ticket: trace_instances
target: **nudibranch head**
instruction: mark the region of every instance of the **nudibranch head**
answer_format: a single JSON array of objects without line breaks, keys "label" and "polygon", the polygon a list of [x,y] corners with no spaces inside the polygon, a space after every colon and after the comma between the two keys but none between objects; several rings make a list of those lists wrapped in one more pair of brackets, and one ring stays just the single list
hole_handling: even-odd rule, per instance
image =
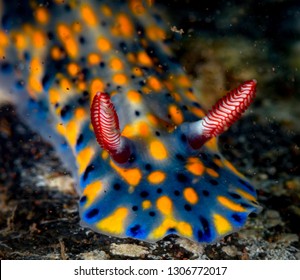
[{"label": "nudibranch head", "polygon": [[[84,192],[82,200],[82,212],[83,220],[96,230],[119,236],[126,236],[149,240],[158,240],[170,233],[176,233],[200,242],[211,242],[239,228],[244,224],[249,213],[257,210],[256,195],[255,190],[235,168],[219,154],[215,137],[221,133],[231,125],[251,103],[255,95],[256,81],[252,80],[244,83],[221,99],[203,119],[192,123],[183,123],[177,127],[169,126],[164,122],[156,125],[154,132],[150,126],[144,126],[144,136],[131,136],[120,131],[118,116],[108,94],[99,92],[94,98],[91,108],[91,116],[95,134],[101,147],[110,155],[108,159],[112,172],[103,176],[95,186]],[[92,202],[87,203],[90,193],[94,195]],[[97,194],[93,193],[96,188],[101,189]]]}]

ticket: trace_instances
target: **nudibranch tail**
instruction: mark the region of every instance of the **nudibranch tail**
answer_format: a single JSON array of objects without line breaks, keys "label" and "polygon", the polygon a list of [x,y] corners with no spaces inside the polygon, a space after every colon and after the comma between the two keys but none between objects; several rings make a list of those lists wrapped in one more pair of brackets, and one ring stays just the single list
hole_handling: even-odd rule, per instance
[{"label": "nudibranch tail", "polygon": [[130,149],[125,137],[122,137],[120,133],[119,122],[118,116],[108,93],[98,92],[94,97],[91,107],[91,121],[97,141],[102,148],[108,151],[114,160],[119,163],[123,163],[127,162],[130,156]]},{"label": "nudibranch tail", "polygon": [[253,79],[245,82],[240,85],[236,88],[229,92],[224,97],[217,101],[217,102],[203,119],[194,123],[189,124],[189,131],[192,132],[188,134],[188,139],[190,144],[194,149],[198,149],[208,140],[221,134],[240,118],[242,114],[250,105],[253,101],[256,93],[256,87],[257,81]]}]

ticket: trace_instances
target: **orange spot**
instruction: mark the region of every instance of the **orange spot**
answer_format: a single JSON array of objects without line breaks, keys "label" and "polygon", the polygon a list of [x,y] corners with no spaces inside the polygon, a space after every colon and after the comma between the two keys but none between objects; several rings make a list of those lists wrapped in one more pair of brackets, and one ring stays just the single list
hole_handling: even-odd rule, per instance
[{"label": "orange spot", "polygon": [[35,93],[39,93],[43,91],[43,88],[39,78],[38,78],[34,76],[30,76],[29,79],[29,85],[30,89],[34,91]]},{"label": "orange spot", "polygon": [[133,68],[133,71],[132,71],[135,76],[139,77],[143,75],[143,72],[141,68],[137,67]]},{"label": "orange spot", "polygon": [[181,111],[175,104],[171,104],[173,105],[170,105],[169,109],[169,113],[171,117],[171,120],[177,125],[181,124],[183,121],[183,116]]},{"label": "orange spot", "polygon": [[243,176],[229,161],[225,160],[223,161],[225,165],[228,169],[229,169],[234,173],[239,176]]},{"label": "orange spot", "polygon": [[150,122],[152,126],[158,126],[159,122],[158,118],[155,116],[151,114],[148,114],[147,117]]},{"label": "orange spot", "polygon": [[217,199],[219,202],[221,204],[227,208],[236,212],[244,212],[247,210],[239,204],[235,203],[227,198],[223,196],[218,196]]},{"label": "orange spot", "polygon": [[64,56],[64,52],[60,50],[57,46],[54,46],[51,50],[51,57],[55,60],[59,60],[63,58]]},{"label": "orange spot", "polygon": [[102,37],[98,38],[97,42],[97,46],[99,50],[103,52],[107,52],[107,51],[111,50],[111,44],[106,38]]},{"label": "orange spot", "polygon": [[66,92],[67,92],[71,89],[72,85],[70,81],[66,78],[61,78],[60,83],[61,88]]},{"label": "orange spot", "polygon": [[197,102],[198,100],[195,95],[194,95],[192,91],[189,90],[185,92],[185,96],[192,101],[193,101]]},{"label": "orange spot", "polygon": [[138,130],[140,135],[144,137],[145,137],[149,136],[150,132],[148,124],[145,122],[140,122],[138,126]]},{"label": "orange spot", "polygon": [[155,140],[150,143],[150,153],[153,158],[157,160],[162,160],[166,159],[168,155],[167,152],[167,151],[163,143],[158,140]]},{"label": "orange spot", "polygon": [[102,185],[101,181],[98,181],[98,180],[86,186],[83,192],[83,195],[87,197],[87,200],[85,204],[84,205],[85,208],[91,205],[93,201],[97,198],[99,194],[102,189]]},{"label": "orange spot", "polygon": [[135,135],[135,131],[134,127],[130,125],[126,125],[123,130],[121,134],[121,135],[126,137],[131,138]]},{"label": "orange spot", "polygon": [[110,163],[111,165],[116,171],[129,185],[134,186],[138,185],[142,177],[142,173],[141,173],[140,169],[136,168],[122,168],[118,166],[112,161]]},{"label": "orange spot", "polygon": [[38,22],[42,24],[47,24],[49,20],[49,14],[46,8],[42,7],[38,7],[35,12],[35,17]]},{"label": "orange spot", "polygon": [[152,205],[151,201],[147,200],[144,200],[142,203],[142,207],[144,210],[149,209]]},{"label": "orange spot", "polygon": [[0,47],[4,47],[8,45],[9,41],[7,36],[1,29],[0,32]]},{"label": "orange spot", "polygon": [[16,48],[20,49],[18,50],[22,50],[25,49],[27,46],[27,42],[25,36],[20,33],[16,33],[13,37],[13,41],[15,44]]},{"label": "orange spot", "polygon": [[201,176],[204,172],[205,168],[203,164],[200,160],[199,158],[195,157],[190,157],[186,165],[186,169],[193,174],[197,176]]},{"label": "orange spot", "polygon": [[37,75],[42,73],[42,65],[39,59],[37,58],[33,58],[30,63],[30,67],[29,67],[31,75],[32,74],[33,74]]},{"label": "orange spot", "polygon": [[56,129],[59,134],[64,136],[66,132],[66,128],[65,127],[62,123],[58,123],[56,126]]},{"label": "orange spot", "polygon": [[156,77],[152,76],[150,77],[149,77],[147,81],[149,86],[154,90],[156,91],[160,91],[162,88],[162,86],[160,82]]},{"label": "orange spot", "polygon": [[93,11],[89,5],[83,5],[81,8],[81,13],[82,17],[86,24],[93,27],[96,26],[97,22],[97,18]]},{"label": "orange spot", "polygon": [[65,135],[66,138],[71,147],[74,147],[76,145],[77,137],[79,133],[79,127],[76,121],[75,120],[70,120],[66,126],[66,129],[67,133]]},{"label": "orange spot", "polygon": [[90,91],[91,93],[91,99],[92,101],[94,97],[97,92],[103,92],[104,90],[104,83],[99,79],[94,79],[91,83]]},{"label": "orange spot", "polygon": [[61,97],[59,91],[55,89],[49,89],[49,102],[54,105],[55,104],[60,102]]},{"label": "orange spot", "polygon": [[247,192],[244,191],[240,189],[235,189],[237,190],[235,191],[243,197],[251,201],[256,201],[256,198],[252,195]]},{"label": "orange spot", "polygon": [[172,202],[170,198],[166,196],[162,196],[157,200],[156,205],[160,212],[165,215],[170,215],[172,211]]},{"label": "orange spot", "polygon": [[84,109],[82,108],[77,108],[75,111],[75,118],[78,120],[83,120],[86,116],[87,118],[87,115]]},{"label": "orange spot", "polygon": [[141,94],[138,92],[134,90],[129,90],[127,94],[127,97],[131,102],[136,103],[140,103],[142,99]]},{"label": "orange spot", "polygon": [[187,237],[191,237],[192,235],[192,228],[190,224],[185,222],[178,222],[177,226],[176,227],[176,228],[180,234]]},{"label": "orange spot", "polygon": [[139,0],[130,0],[129,5],[131,10],[134,14],[139,16],[144,14],[145,12],[145,8],[143,4],[143,1]]},{"label": "orange spot", "polygon": [[89,146],[83,149],[78,153],[76,158],[79,169],[79,174],[81,174],[84,172],[91,161],[95,153],[95,150],[91,147]]},{"label": "orange spot", "polygon": [[219,177],[219,174],[214,170],[210,168],[206,168],[206,171],[210,176],[215,177]]},{"label": "orange spot", "polygon": [[71,76],[75,76],[79,73],[80,69],[78,65],[75,63],[70,63],[67,68],[69,73]]},{"label": "orange spot", "polygon": [[166,37],[165,31],[159,27],[154,25],[153,26],[149,26],[146,30],[146,34],[149,39],[153,41],[162,40],[164,40]]},{"label": "orange spot", "polygon": [[214,163],[220,167],[224,166],[223,165],[222,161],[219,159],[214,159],[214,161],[213,159]]},{"label": "orange spot", "polygon": [[140,51],[137,56],[137,58],[138,62],[144,65],[144,66],[151,67],[153,64],[151,59],[145,51]]},{"label": "orange spot", "polygon": [[153,184],[159,184],[165,180],[166,176],[164,172],[160,171],[155,171],[151,173],[150,173],[148,177],[148,181]]},{"label": "orange spot", "polygon": [[110,64],[111,69],[115,71],[118,71],[123,69],[123,65],[120,59],[116,58],[112,58],[114,59],[111,59]]},{"label": "orange spot", "polygon": [[41,31],[35,31],[33,34],[33,43],[34,47],[39,48],[45,47],[46,43],[46,39],[44,33]]},{"label": "orange spot", "polygon": [[205,146],[214,151],[214,152],[218,152],[217,138],[215,137],[213,138],[212,138],[208,141],[205,143]]},{"label": "orange spot", "polygon": [[100,63],[101,59],[100,55],[99,55],[95,53],[90,53],[88,56],[88,60],[89,64],[94,65],[96,65]]},{"label": "orange spot", "polygon": [[191,83],[189,79],[185,76],[184,75],[182,75],[178,77],[177,76],[176,80],[179,85],[183,87],[191,87]]},{"label": "orange spot", "polygon": [[129,37],[133,35],[133,30],[134,32],[133,26],[131,22],[128,17],[124,14],[121,14],[116,17],[116,21],[114,26],[112,30],[112,33],[116,36],[120,36]]},{"label": "orange spot", "polygon": [[109,6],[105,5],[104,4],[101,8],[103,14],[108,17],[112,16],[112,12]]},{"label": "orange spot", "polygon": [[205,113],[202,109],[194,107],[190,107],[189,110],[196,116],[200,118],[203,118],[205,115]]},{"label": "orange spot", "polygon": [[196,204],[198,201],[199,200],[198,196],[196,192],[193,188],[189,187],[188,187],[184,189],[183,193],[184,197],[188,202],[192,204]]},{"label": "orange spot", "polygon": [[59,24],[57,28],[57,33],[59,38],[63,44],[66,51],[72,58],[76,57],[78,53],[78,46],[75,39],[74,38],[70,29],[67,25],[63,24]]},{"label": "orange spot", "polygon": [[119,85],[123,85],[127,82],[127,78],[126,75],[118,73],[119,74],[115,74],[113,77],[113,81],[117,84]]}]

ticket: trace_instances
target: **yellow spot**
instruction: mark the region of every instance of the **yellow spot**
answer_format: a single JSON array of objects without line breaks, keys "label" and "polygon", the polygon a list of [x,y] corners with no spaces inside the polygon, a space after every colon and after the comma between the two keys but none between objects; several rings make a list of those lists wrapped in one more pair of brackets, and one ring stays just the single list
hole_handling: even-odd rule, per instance
[{"label": "yellow spot", "polygon": [[153,76],[149,77],[147,81],[149,86],[155,91],[159,91],[163,88],[162,87],[161,83],[156,77]]},{"label": "yellow spot", "polygon": [[112,14],[112,12],[109,6],[105,5],[104,4],[101,8],[102,12],[105,16],[110,17]]},{"label": "yellow spot", "polygon": [[103,150],[101,155],[103,160],[105,160],[109,157],[109,153],[105,150]]},{"label": "yellow spot", "polygon": [[144,200],[142,203],[142,207],[144,210],[149,209],[152,205],[151,201],[147,200]]},{"label": "yellow spot", "polygon": [[213,159],[214,163],[220,167],[224,166],[223,165],[222,161],[219,159],[214,159],[214,161]]},{"label": "yellow spot", "polygon": [[194,189],[190,187],[188,187],[184,189],[183,193],[184,197],[188,202],[192,204],[196,204],[198,201],[198,196]]},{"label": "yellow spot", "polygon": [[217,138],[215,137],[212,138],[208,141],[205,143],[205,146],[212,150],[212,151],[217,152],[218,152]]},{"label": "yellow spot", "polygon": [[206,168],[206,171],[210,176],[218,178],[216,177],[219,177],[219,174],[214,170],[210,168]]},{"label": "yellow spot", "polygon": [[7,36],[1,29],[0,32],[0,47],[6,47],[8,45],[9,41]]},{"label": "yellow spot", "polygon": [[142,98],[140,94],[140,93],[134,90],[129,90],[127,94],[127,97],[131,102],[136,103],[140,103],[142,99]]},{"label": "yellow spot", "polygon": [[186,165],[186,169],[193,174],[197,176],[201,176],[204,172],[205,168],[203,164],[200,160],[199,158],[195,157],[190,157]]},{"label": "yellow spot", "polygon": [[97,65],[101,62],[101,58],[100,55],[99,55],[95,53],[90,53],[88,56],[88,63],[92,65]]},{"label": "yellow spot", "polygon": [[112,33],[116,36],[120,36],[129,37],[133,35],[133,26],[131,22],[128,17],[124,14],[121,14],[117,16],[115,20],[115,24],[113,28],[112,29]]},{"label": "yellow spot", "polygon": [[57,28],[57,33],[59,38],[63,44],[65,48],[67,53],[73,58],[77,56],[78,52],[78,46],[69,27],[67,25],[63,24],[59,24]]},{"label": "yellow spot", "polygon": [[77,159],[77,163],[79,168],[79,174],[82,174],[86,169],[89,164],[95,153],[94,149],[91,147],[86,147],[78,153],[76,159]]},{"label": "yellow spot", "polygon": [[252,201],[256,201],[256,198],[252,195],[247,192],[244,191],[240,189],[236,189],[236,192],[240,195],[248,200]]},{"label": "yellow spot", "polygon": [[232,171],[232,172],[241,177],[242,176],[243,176],[229,161],[225,160],[223,161],[226,167]]},{"label": "yellow spot", "polygon": [[74,147],[76,145],[77,137],[79,132],[79,128],[77,122],[75,120],[70,120],[66,126],[66,132],[67,132],[65,136],[67,140],[71,147]]},{"label": "yellow spot", "polygon": [[155,171],[151,173],[150,173],[148,177],[148,181],[153,184],[159,184],[165,180],[166,176],[164,172],[160,171]]},{"label": "yellow spot", "polygon": [[155,127],[156,126],[158,126],[159,122],[159,121],[156,116],[152,115],[153,114],[148,114],[147,117],[151,124],[151,125]]},{"label": "yellow spot", "polygon": [[152,157],[157,160],[162,160],[166,159],[168,155],[167,152],[167,151],[163,143],[158,140],[155,140],[150,143],[150,152]]},{"label": "yellow spot", "polygon": [[213,218],[216,230],[219,235],[223,235],[229,233],[232,229],[231,225],[227,219],[222,216],[218,214],[213,214]]},{"label": "yellow spot", "polygon": [[119,74],[115,74],[113,77],[113,81],[117,84],[119,85],[123,85],[127,82],[127,78],[125,74],[123,74],[117,73]]},{"label": "yellow spot", "polygon": [[143,1],[139,0],[130,0],[129,3],[130,8],[132,12],[136,15],[140,16],[144,14],[145,12],[145,8],[143,4]]},{"label": "yellow spot", "polygon": [[78,33],[82,32],[82,27],[80,23],[76,21],[72,23],[71,28],[73,32]]},{"label": "yellow spot", "polygon": [[83,120],[86,116],[87,118],[87,115],[84,109],[79,107],[79,109],[78,107],[75,111],[75,117],[78,121]]},{"label": "yellow spot", "polygon": [[176,227],[176,228],[180,234],[187,237],[191,237],[193,232],[192,229],[191,225],[189,223],[183,222],[178,222],[177,226]]},{"label": "yellow spot", "polygon": [[112,60],[111,58],[110,65],[111,69],[115,71],[118,71],[123,69],[123,65],[120,59],[118,58],[113,58]]},{"label": "yellow spot", "polygon": [[61,78],[60,83],[61,88],[66,92],[70,90],[72,86],[71,82],[66,78]]},{"label": "yellow spot", "polygon": [[97,18],[92,9],[89,5],[83,5],[81,8],[81,13],[82,17],[86,24],[93,27],[96,26],[97,22]]},{"label": "yellow spot", "polygon": [[132,71],[132,72],[135,76],[139,77],[143,75],[143,73],[142,69],[138,67],[134,67]]},{"label": "yellow spot", "polygon": [[196,97],[193,93],[193,92],[188,90],[188,91],[185,92],[185,96],[192,101],[198,102],[196,101],[198,101]]},{"label": "yellow spot", "polygon": [[163,237],[166,233],[168,229],[172,228],[176,228],[177,222],[172,218],[166,218],[156,229],[151,232],[149,238],[152,239],[159,239]]},{"label": "yellow spot", "polygon": [[90,91],[91,95],[91,99],[92,101],[97,92],[103,92],[104,90],[104,83],[99,79],[94,79],[91,83]]},{"label": "yellow spot", "polygon": [[112,161],[111,160],[111,165],[122,178],[130,185],[134,186],[138,185],[142,177],[142,173],[141,173],[140,169],[136,168],[122,168],[118,166]]},{"label": "yellow spot", "polygon": [[99,222],[97,223],[96,227],[101,230],[108,232],[112,234],[120,234],[124,232],[125,225],[125,221],[128,214],[128,209],[124,207],[120,207],[114,212],[110,215]]},{"label": "yellow spot", "polygon": [[143,121],[139,122],[138,127],[138,131],[140,135],[144,137],[148,137],[150,133],[149,127],[147,123],[145,122],[141,122]]},{"label": "yellow spot", "polygon": [[33,34],[33,43],[34,47],[39,48],[45,47],[46,45],[46,41],[45,34],[41,31],[35,31]]},{"label": "yellow spot", "polygon": [[177,125],[181,124],[183,121],[183,116],[181,111],[176,105],[172,104],[173,105],[170,105],[169,109],[169,113],[171,117],[171,120]]},{"label": "yellow spot", "polygon": [[68,71],[71,76],[74,76],[78,74],[80,70],[79,66],[75,63],[71,62],[73,63],[70,63],[67,67]]},{"label": "yellow spot", "polygon": [[106,38],[102,37],[98,38],[97,42],[97,46],[99,50],[103,52],[107,52],[107,51],[111,50],[111,44]]},{"label": "yellow spot", "polygon": [[40,23],[43,24],[47,24],[49,20],[49,14],[46,8],[42,7],[38,7],[36,10],[35,15],[36,20]]},{"label": "yellow spot", "polygon": [[180,76],[176,78],[177,83],[181,86],[184,87],[191,87],[191,83],[189,79],[188,80],[187,76],[183,75],[180,75]]},{"label": "yellow spot", "polygon": [[25,49],[27,46],[27,42],[25,36],[19,33],[15,33],[13,37],[13,41],[18,49],[21,50]]},{"label": "yellow spot", "polygon": [[162,214],[166,215],[170,215],[172,211],[172,202],[170,198],[166,196],[162,196],[156,201],[156,205],[158,209]]},{"label": "yellow spot", "polygon": [[100,181],[96,181],[86,186],[83,192],[83,196],[84,194],[87,198],[87,200],[85,204],[84,205],[85,208],[90,206],[95,199],[96,199],[100,192],[102,188],[102,183]]},{"label": "yellow spot", "polygon": [[145,51],[140,51],[137,56],[138,62],[144,65],[144,66],[151,67],[153,65],[152,62],[151,58],[148,55]]},{"label": "yellow spot", "polygon": [[173,92],[172,95],[174,97],[175,101],[180,102],[181,102],[181,98],[182,99],[179,93],[175,92]]},{"label": "yellow spot", "polygon": [[121,135],[126,137],[131,138],[135,135],[135,129],[134,127],[130,125],[126,125],[123,130],[121,134]]},{"label": "yellow spot", "polygon": [[58,90],[51,88],[53,89],[49,89],[49,99],[50,103],[54,105],[55,104],[60,102],[60,98],[61,98],[60,94]]},{"label": "yellow spot", "polygon": [[35,74],[37,75],[42,73],[42,65],[39,59],[37,58],[33,58],[30,63],[30,68],[29,66],[30,72],[31,74]]},{"label": "yellow spot", "polygon": [[146,30],[146,34],[149,39],[155,41],[160,40],[164,40],[166,37],[165,31],[159,27],[155,25],[151,26],[149,26]]},{"label": "yellow spot", "polygon": [[58,125],[57,123],[56,129],[58,133],[64,136],[66,133],[66,129],[64,125],[60,123]]},{"label": "yellow spot", "polygon": [[35,76],[31,75],[29,78],[29,85],[30,89],[34,91],[35,93],[39,93],[43,91],[43,88],[39,78],[38,78]]},{"label": "yellow spot", "polygon": [[229,209],[230,209],[237,212],[244,212],[247,210],[239,204],[235,203],[227,198],[223,196],[218,196],[217,199],[219,202],[221,204]]}]

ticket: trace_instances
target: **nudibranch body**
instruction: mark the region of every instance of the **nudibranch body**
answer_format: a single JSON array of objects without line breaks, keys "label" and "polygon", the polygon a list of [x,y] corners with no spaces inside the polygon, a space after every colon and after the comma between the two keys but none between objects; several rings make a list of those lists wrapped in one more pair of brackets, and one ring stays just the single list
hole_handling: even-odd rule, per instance
[{"label": "nudibranch body", "polygon": [[256,193],[252,185],[219,153],[215,137],[228,127],[249,105],[255,93],[256,81],[252,80],[244,83],[216,105],[207,116],[193,91],[190,81],[166,44],[166,27],[159,12],[150,4],[140,0],[122,1],[64,1],[56,0],[52,2],[35,1],[9,2],[1,3],[0,56],[0,87],[16,97],[20,115],[54,145],[77,179],[80,198],[80,213],[83,224],[98,232],[121,237],[131,237],[155,242],[172,232],[199,242],[212,242],[243,227],[250,212],[257,211]]}]

